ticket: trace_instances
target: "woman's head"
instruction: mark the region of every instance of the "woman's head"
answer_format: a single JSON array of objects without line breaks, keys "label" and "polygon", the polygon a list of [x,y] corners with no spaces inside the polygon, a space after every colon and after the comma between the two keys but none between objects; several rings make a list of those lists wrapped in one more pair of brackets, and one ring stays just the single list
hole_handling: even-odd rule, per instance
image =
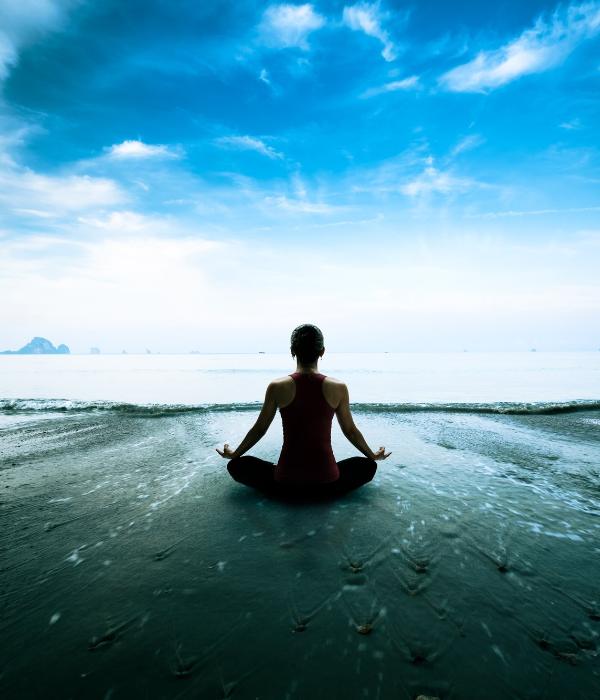
[{"label": "woman's head", "polygon": [[291,336],[291,352],[292,356],[297,358],[298,362],[303,365],[309,365],[315,362],[322,354],[324,350],[324,339],[321,330],[317,327],[311,324],[302,324],[294,329]]}]

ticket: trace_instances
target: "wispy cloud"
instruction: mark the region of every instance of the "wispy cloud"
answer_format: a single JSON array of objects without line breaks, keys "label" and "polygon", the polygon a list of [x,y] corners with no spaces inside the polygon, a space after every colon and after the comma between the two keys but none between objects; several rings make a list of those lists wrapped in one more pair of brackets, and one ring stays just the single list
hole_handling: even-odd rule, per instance
[{"label": "wispy cloud", "polygon": [[[124,202],[128,198],[115,181],[107,178],[73,175],[59,175],[53,176],[38,174],[28,169],[10,169],[0,172],[0,202],[9,207],[17,214],[30,215],[40,218],[47,218],[69,212],[86,210],[92,208],[110,206]],[[31,209],[32,202],[36,206]]]},{"label": "wispy cloud", "polygon": [[338,211],[341,207],[334,206],[323,202],[310,201],[304,198],[290,198],[284,195],[279,196],[270,196],[265,198],[265,203],[270,207],[275,207],[279,209],[290,213],[311,214],[331,214]]},{"label": "wispy cloud", "polygon": [[99,217],[90,217],[82,216],[78,217],[78,222],[86,226],[109,231],[116,231],[120,233],[127,232],[127,233],[150,232],[158,227],[155,225],[160,221],[160,228],[164,233],[165,227],[165,221],[154,216],[151,216],[132,211],[124,210],[116,210],[105,216]]},{"label": "wispy cloud", "polygon": [[308,37],[310,33],[323,27],[326,22],[325,18],[315,11],[312,4],[301,4],[303,5],[284,4],[272,5],[265,10],[259,28],[260,37],[265,44],[274,48],[288,48],[295,47],[304,50],[309,50]]},{"label": "wispy cloud", "polygon": [[377,87],[371,88],[363,92],[360,96],[362,98],[368,98],[391,92],[400,91],[404,91],[419,88],[419,80],[418,76],[414,75],[403,79],[389,82]]},{"label": "wispy cloud", "polygon": [[571,131],[572,130],[579,130],[583,128],[580,118],[575,118],[566,122],[560,123],[559,127],[565,130]]},{"label": "wispy cloud", "polygon": [[450,152],[450,156],[453,157],[457,156],[462,153],[473,149],[485,142],[482,136],[478,134],[472,134],[463,138],[454,146]]},{"label": "wispy cloud", "polygon": [[480,92],[500,87],[525,75],[543,72],[562,63],[581,42],[594,36],[600,31],[600,3],[595,1],[581,4],[572,4],[565,9],[559,7],[547,21],[542,17],[538,18],[533,27],[526,30],[519,36],[498,49],[480,52],[474,59],[447,72],[440,79],[440,84],[448,90],[458,92]]},{"label": "wispy cloud", "polygon": [[471,179],[457,176],[448,171],[442,171],[432,166],[427,166],[421,174],[400,187],[400,191],[404,194],[410,197],[417,197],[424,196],[435,193],[447,195],[453,193],[460,193],[468,191],[480,184]]},{"label": "wispy cloud", "polygon": [[281,159],[285,156],[273,148],[260,139],[255,137],[244,135],[219,137],[215,141],[216,144],[222,147],[238,150],[248,150],[253,151],[272,159]]},{"label": "wispy cloud", "polygon": [[343,21],[346,26],[355,31],[361,31],[369,36],[379,40],[383,46],[381,54],[384,59],[389,62],[397,58],[397,47],[391,39],[386,29],[382,26],[386,18],[385,14],[381,12],[379,3],[368,3],[364,2],[344,7],[343,14]]},{"label": "wispy cloud", "polygon": [[182,157],[182,151],[162,144],[147,144],[138,140],[126,140],[118,144],[113,145],[106,149],[107,154],[110,158],[119,159],[138,159],[161,158],[173,158],[177,159]]},{"label": "wispy cloud", "polygon": [[554,215],[578,213],[587,213],[600,212],[600,206],[592,206],[588,207],[579,207],[553,208],[533,210],[510,210],[490,212],[486,212],[478,214],[470,214],[468,218],[480,218],[485,219],[506,218]]}]

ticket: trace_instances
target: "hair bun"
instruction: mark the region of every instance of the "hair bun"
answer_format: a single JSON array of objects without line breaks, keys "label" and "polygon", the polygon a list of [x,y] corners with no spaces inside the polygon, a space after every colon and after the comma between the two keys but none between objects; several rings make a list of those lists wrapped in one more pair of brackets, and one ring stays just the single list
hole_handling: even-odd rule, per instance
[{"label": "hair bun", "polygon": [[313,364],[321,354],[324,349],[324,339],[321,330],[317,327],[311,324],[302,324],[294,329],[291,335],[291,350],[292,356],[296,356],[301,364]]}]

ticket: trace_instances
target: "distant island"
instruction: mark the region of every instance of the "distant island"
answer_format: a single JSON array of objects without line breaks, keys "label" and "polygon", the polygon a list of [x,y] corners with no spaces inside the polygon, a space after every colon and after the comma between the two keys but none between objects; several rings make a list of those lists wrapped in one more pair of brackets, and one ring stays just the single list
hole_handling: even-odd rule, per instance
[{"label": "distant island", "polygon": [[69,349],[66,345],[61,344],[56,347],[48,340],[46,338],[38,337],[34,337],[30,342],[18,350],[14,351],[8,350],[0,352],[0,354],[71,354]]}]

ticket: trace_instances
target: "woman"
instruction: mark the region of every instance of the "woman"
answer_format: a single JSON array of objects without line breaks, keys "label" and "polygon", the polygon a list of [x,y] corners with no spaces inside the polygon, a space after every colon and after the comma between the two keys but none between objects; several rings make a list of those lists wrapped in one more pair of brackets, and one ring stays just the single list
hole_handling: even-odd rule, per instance
[{"label": "woman", "polygon": [[[218,453],[229,461],[228,471],[237,482],[269,492],[293,495],[338,495],[371,481],[376,471],[376,461],[386,459],[390,454],[382,447],[373,452],[354,423],[350,409],[348,389],[344,383],[318,372],[318,361],[325,352],[323,333],[315,325],[305,324],[294,329],[291,338],[291,355],[297,359],[296,372],[272,382],[268,385],[263,406],[255,424],[235,450],[231,450],[227,442]],[[251,456],[241,456],[259,441],[269,427],[279,407],[282,420],[284,437],[282,450],[277,465]],[[345,436],[366,457],[353,457],[336,463],[331,444],[331,426],[334,413]]]}]

